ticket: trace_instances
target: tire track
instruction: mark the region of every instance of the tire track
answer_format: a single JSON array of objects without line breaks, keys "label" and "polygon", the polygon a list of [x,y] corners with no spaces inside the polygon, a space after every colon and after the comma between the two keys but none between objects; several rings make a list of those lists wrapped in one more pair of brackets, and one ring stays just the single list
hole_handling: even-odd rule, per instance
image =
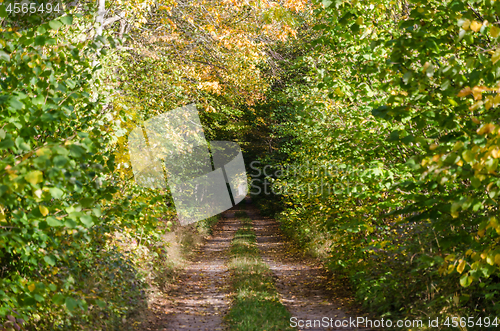
[{"label": "tire track", "polygon": [[[311,260],[297,254],[292,254],[291,244],[285,240],[281,234],[278,223],[273,219],[261,217],[256,207],[250,206],[247,210],[248,215],[252,218],[255,232],[257,236],[257,242],[263,258],[275,275],[276,286],[282,303],[289,311],[293,317],[302,320],[320,320],[327,316],[329,326],[332,318],[334,324],[336,319],[342,321],[357,317],[347,313],[347,309],[337,300],[328,286],[328,274],[317,261]],[[295,327],[294,330],[306,330],[310,331],[329,330],[362,330],[354,327],[336,327],[332,323],[333,327],[318,325],[306,328]]]},{"label": "tire track", "polygon": [[155,313],[155,320],[142,330],[195,331],[214,331],[225,330],[223,319],[229,308],[230,303],[229,292],[229,274],[227,266],[229,247],[234,234],[240,226],[240,221],[234,218],[234,211],[225,212],[225,217],[221,219],[214,229],[213,233],[197,251],[192,261],[184,270],[177,284],[172,287],[161,299],[153,303],[151,308]]}]

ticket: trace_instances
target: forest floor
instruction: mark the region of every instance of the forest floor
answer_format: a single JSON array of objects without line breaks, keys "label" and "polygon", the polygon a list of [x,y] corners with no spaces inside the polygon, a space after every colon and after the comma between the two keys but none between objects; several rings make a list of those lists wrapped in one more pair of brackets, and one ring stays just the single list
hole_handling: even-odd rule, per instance
[{"label": "forest floor", "polygon": [[[224,319],[230,308],[232,295],[231,276],[227,266],[230,257],[229,249],[235,233],[242,224],[235,216],[235,211],[244,210],[251,219],[257,240],[257,244],[263,260],[271,269],[280,301],[297,320],[320,320],[324,317],[340,320],[365,316],[354,303],[345,287],[337,281],[318,260],[306,255],[283,237],[279,229],[279,225],[274,219],[260,216],[259,211],[252,205],[243,203],[224,213],[220,221],[216,224],[212,234],[196,249],[190,262],[183,270],[174,284],[170,286],[169,290],[150,304],[147,320],[142,322],[140,330],[157,331],[163,330],[174,331],[180,330],[187,331],[208,331],[227,330],[228,326]],[[294,330],[356,330],[353,328],[298,328]]]}]

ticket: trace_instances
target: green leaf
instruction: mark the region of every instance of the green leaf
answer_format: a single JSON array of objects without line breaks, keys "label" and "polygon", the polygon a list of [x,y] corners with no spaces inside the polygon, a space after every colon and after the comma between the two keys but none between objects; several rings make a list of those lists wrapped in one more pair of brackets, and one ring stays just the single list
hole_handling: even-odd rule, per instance
[{"label": "green leaf", "polygon": [[409,83],[411,78],[413,74],[412,71],[407,71],[403,76],[403,80],[405,84],[408,84]]},{"label": "green leaf", "polygon": [[62,167],[68,162],[68,158],[66,156],[62,155],[56,155],[53,160],[53,164],[58,167]]},{"label": "green leaf", "polygon": [[44,36],[37,36],[35,39],[35,46],[44,46],[46,42],[46,37]]},{"label": "green leaf", "polygon": [[46,218],[46,220],[47,224],[52,227],[58,227],[63,226],[63,223],[59,220],[54,217],[50,216]]},{"label": "green leaf", "polygon": [[60,293],[55,294],[52,298],[52,300],[55,304],[60,305],[64,302],[64,295]]},{"label": "green leaf", "polygon": [[16,110],[20,110],[24,108],[24,104],[16,98],[13,97],[9,99],[9,103],[11,107],[12,108]]},{"label": "green leaf", "polygon": [[48,255],[44,257],[44,261],[48,264],[52,266],[53,266],[57,263],[56,262],[55,256],[51,255]]},{"label": "green leaf", "polygon": [[92,198],[84,198],[80,200],[80,204],[84,207],[86,208],[91,206],[94,202],[94,199]]},{"label": "green leaf", "polygon": [[49,25],[52,29],[56,30],[60,28],[63,24],[62,25],[61,21],[57,20],[53,20],[49,22]]},{"label": "green leaf", "polygon": [[85,215],[80,217],[81,222],[88,228],[92,227],[94,224],[91,216],[87,215]]},{"label": "green leaf", "polygon": [[6,135],[6,132],[2,129],[0,129],[0,139],[4,139]]},{"label": "green leaf", "polygon": [[14,146],[14,141],[9,137],[10,138],[5,138],[0,141],[0,149],[5,149],[10,148]]},{"label": "green leaf", "polygon": [[77,307],[78,303],[76,300],[71,297],[67,297],[65,301],[66,306],[70,312],[71,311],[72,311]]},{"label": "green leaf", "polygon": [[1,50],[0,51],[0,60],[7,61],[5,62],[10,62],[10,55],[5,52]]},{"label": "green leaf", "polygon": [[60,17],[60,21],[65,24],[67,25],[71,25],[73,22],[73,16],[70,15],[66,16]]},{"label": "green leaf", "polygon": [[474,177],[471,179],[471,183],[473,187],[477,189],[478,188],[481,186],[481,182],[478,178]]},{"label": "green leaf", "polygon": [[49,191],[52,197],[56,199],[60,199],[64,194],[64,192],[60,189],[56,187],[53,187],[49,189]]},{"label": "green leaf", "polygon": [[473,280],[471,276],[468,275],[468,273],[463,275],[460,278],[460,285],[463,287],[467,287],[471,285]]},{"label": "green leaf", "polygon": [[96,217],[100,217],[102,214],[102,212],[100,206],[98,206],[92,209],[93,213]]},{"label": "green leaf", "polygon": [[6,10],[6,6],[0,6],[0,17],[4,18],[8,16],[8,12]]}]

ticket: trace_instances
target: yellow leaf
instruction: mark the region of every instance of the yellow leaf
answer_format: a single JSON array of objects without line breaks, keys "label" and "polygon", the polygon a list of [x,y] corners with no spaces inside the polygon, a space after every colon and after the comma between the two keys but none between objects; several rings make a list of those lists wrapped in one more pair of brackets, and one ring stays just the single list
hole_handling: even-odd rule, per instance
[{"label": "yellow leaf", "polygon": [[490,123],[487,123],[477,130],[477,133],[481,135],[486,134],[491,132],[495,129],[495,125]]},{"label": "yellow leaf", "polygon": [[484,229],[480,230],[478,232],[479,237],[483,238],[482,237],[484,236],[485,232],[485,230]]},{"label": "yellow leaf", "polygon": [[36,287],[34,283],[33,283],[29,285],[28,284],[28,288],[32,293],[34,291]]},{"label": "yellow leaf", "polygon": [[500,254],[496,254],[494,260],[496,264],[500,266]]},{"label": "yellow leaf", "polygon": [[364,19],[363,21],[363,17],[358,17],[356,20],[356,24],[361,25],[363,25]]},{"label": "yellow leaf", "polygon": [[471,21],[469,19],[465,19],[464,23],[463,21],[462,27],[464,30],[468,30],[471,24]]},{"label": "yellow leaf", "polygon": [[478,32],[480,29],[482,25],[482,23],[474,20],[470,25],[470,29],[474,31],[474,32]]},{"label": "yellow leaf", "polygon": [[457,95],[459,97],[463,97],[468,95],[472,93],[472,90],[468,86],[466,87],[460,91]]},{"label": "yellow leaf", "polygon": [[427,70],[431,65],[431,64],[430,62],[426,62],[423,67],[423,70],[421,71],[426,72]]},{"label": "yellow leaf", "polygon": [[489,221],[490,226],[495,228],[499,226],[499,224],[497,218],[494,216],[492,216]]},{"label": "yellow leaf", "polygon": [[491,156],[494,158],[499,158],[500,156],[500,151],[499,149],[495,149],[491,151]]},{"label": "yellow leaf", "polygon": [[492,97],[491,95],[487,97],[486,100],[485,104],[485,108],[488,110],[493,107],[493,95]]},{"label": "yellow leaf", "polygon": [[494,25],[492,25],[490,29],[490,35],[494,38],[498,37],[500,33],[500,28]]},{"label": "yellow leaf", "polygon": [[496,50],[494,54],[492,54],[492,63],[494,64],[500,60],[500,48]]},{"label": "yellow leaf", "polygon": [[479,108],[479,107],[483,105],[483,101],[481,100],[479,100],[470,107],[469,106],[469,110],[474,111]]},{"label": "yellow leaf", "polygon": [[498,94],[493,98],[494,107],[496,107],[496,106],[500,105],[500,93],[496,93]]},{"label": "yellow leaf", "polygon": [[451,261],[455,259],[455,255],[453,254],[451,254],[445,257],[445,261]]},{"label": "yellow leaf", "polygon": [[39,156],[46,155],[50,155],[50,149],[46,148],[41,148],[36,151],[36,155]]},{"label": "yellow leaf", "polygon": [[474,117],[471,118],[474,123],[476,124],[480,124],[480,122],[478,118]]},{"label": "yellow leaf", "polygon": [[459,272],[461,274],[464,270],[466,264],[465,260],[461,260],[463,259],[459,260],[459,263],[457,267],[457,272]]},{"label": "yellow leaf", "polygon": [[492,255],[488,255],[486,259],[486,261],[489,265],[493,265],[495,264],[494,257]]},{"label": "yellow leaf", "polygon": [[40,205],[39,208],[40,211],[43,216],[46,216],[48,214],[49,210],[44,206]]},{"label": "yellow leaf", "polygon": [[25,180],[33,185],[35,185],[38,183],[43,181],[43,175],[41,171],[36,170],[30,172],[25,176]]},{"label": "yellow leaf", "polygon": [[475,100],[481,100],[482,98],[482,93],[487,90],[489,90],[490,89],[484,86],[474,86],[472,90],[472,93]]}]

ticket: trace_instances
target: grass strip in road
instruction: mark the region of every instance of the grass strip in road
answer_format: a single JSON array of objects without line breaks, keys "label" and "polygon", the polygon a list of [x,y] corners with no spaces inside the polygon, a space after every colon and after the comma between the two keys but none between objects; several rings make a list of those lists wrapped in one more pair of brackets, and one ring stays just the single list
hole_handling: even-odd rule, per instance
[{"label": "grass strip in road", "polygon": [[275,287],[271,272],[267,265],[261,259],[259,250],[256,244],[256,237],[252,227],[251,219],[247,217],[245,213],[240,212],[236,214],[243,223],[239,230],[236,232],[231,244],[231,252],[232,258],[229,266],[232,274],[232,283],[235,295],[232,307],[226,318],[230,326],[230,330],[245,331],[260,331],[289,330],[290,313],[286,309],[279,301],[278,294]]}]

